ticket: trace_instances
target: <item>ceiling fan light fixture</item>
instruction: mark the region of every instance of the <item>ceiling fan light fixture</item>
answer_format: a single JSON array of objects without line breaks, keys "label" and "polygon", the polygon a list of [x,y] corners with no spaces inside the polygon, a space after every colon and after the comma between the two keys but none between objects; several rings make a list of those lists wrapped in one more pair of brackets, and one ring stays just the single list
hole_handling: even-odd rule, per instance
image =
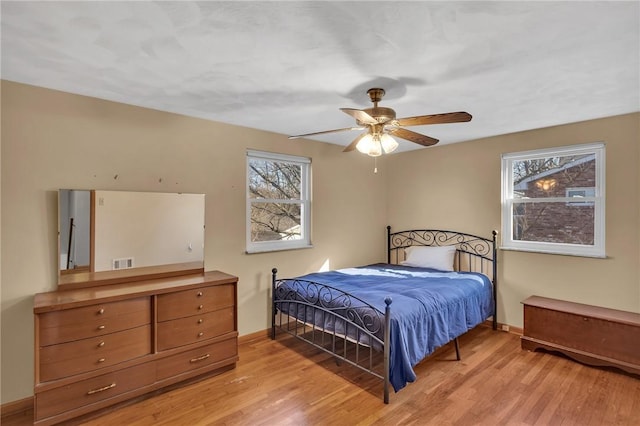
[{"label": "ceiling fan light fixture", "polygon": [[399,145],[397,141],[392,137],[385,133],[380,137],[380,141],[383,151],[388,154],[392,152],[397,149]]},{"label": "ceiling fan light fixture", "polygon": [[382,155],[382,147],[379,139],[371,135],[371,134],[367,134],[360,140],[356,146],[356,149],[360,152],[366,154],[370,156],[375,157]]},{"label": "ceiling fan light fixture", "polygon": [[393,152],[399,145],[397,141],[389,135],[385,133],[381,134],[367,134],[360,140],[356,146],[356,149],[360,152],[373,157],[381,156],[383,152],[387,154]]}]

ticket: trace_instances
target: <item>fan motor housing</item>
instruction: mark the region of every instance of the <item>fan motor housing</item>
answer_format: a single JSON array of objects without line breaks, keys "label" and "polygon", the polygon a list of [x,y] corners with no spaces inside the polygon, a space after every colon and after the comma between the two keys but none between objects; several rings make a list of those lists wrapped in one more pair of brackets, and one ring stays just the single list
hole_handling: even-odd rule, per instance
[{"label": "fan motor housing", "polygon": [[[362,110],[379,122],[377,123],[385,123],[392,120],[395,120],[396,114],[394,110],[390,108],[382,107],[375,107]],[[368,123],[363,123],[358,120],[356,120],[359,125],[365,125]]]}]

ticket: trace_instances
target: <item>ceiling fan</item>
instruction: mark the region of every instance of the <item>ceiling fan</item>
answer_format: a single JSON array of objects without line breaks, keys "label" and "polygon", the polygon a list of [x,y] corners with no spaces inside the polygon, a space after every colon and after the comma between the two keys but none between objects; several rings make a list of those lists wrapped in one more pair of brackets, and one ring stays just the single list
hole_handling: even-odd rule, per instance
[{"label": "ceiling fan", "polygon": [[400,118],[396,118],[394,109],[377,106],[386,92],[381,88],[371,88],[367,92],[374,107],[361,110],[350,108],[340,108],[340,110],[353,117],[356,121],[357,126],[289,136],[290,139],[344,131],[365,130],[345,148],[343,152],[348,152],[354,149],[374,157],[379,156],[383,153],[389,153],[398,148],[398,144],[390,135],[425,146],[435,145],[439,140],[407,129],[404,127],[423,125],[465,122],[471,121],[472,116],[466,112],[456,112]]}]

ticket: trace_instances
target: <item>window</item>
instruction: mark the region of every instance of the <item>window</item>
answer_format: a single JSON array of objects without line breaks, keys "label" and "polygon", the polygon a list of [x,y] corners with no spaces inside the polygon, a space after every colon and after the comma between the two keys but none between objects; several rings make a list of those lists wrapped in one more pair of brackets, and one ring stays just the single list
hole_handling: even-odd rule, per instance
[{"label": "window", "polygon": [[597,143],[506,154],[502,154],[502,248],[507,249],[583,256],[605,257],[605,148],[603,143]]},{"label": "window", "polygon": [[310,159],[306,158],[256,151],[247,151],[247,252],[250,253],[310,247]]}]

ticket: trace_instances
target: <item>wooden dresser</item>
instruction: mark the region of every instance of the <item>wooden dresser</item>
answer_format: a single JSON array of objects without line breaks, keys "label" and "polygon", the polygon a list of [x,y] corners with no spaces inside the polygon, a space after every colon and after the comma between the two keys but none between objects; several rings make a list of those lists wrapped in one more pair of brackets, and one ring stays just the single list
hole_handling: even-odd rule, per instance
[{"label": "wooden dresser", "polygon": [[521,343],[522,348],[529,350],[543,349],[560,352],[578,361],[591,365],[616,367],[629,373],[640,374],[640,314],[536,296],[532,296],[523,301],[524,309],[524,328]]},{"label": "wooden dresser", "polygon": [[52,424],[80,416],[187,379],[219,373],[234,367],[238,359],[237,342],[237,278],[219,271],[208,272],[57,291],[37,294],[34,301],[35,329],[35,361],[34,422],[39,425]]}]

